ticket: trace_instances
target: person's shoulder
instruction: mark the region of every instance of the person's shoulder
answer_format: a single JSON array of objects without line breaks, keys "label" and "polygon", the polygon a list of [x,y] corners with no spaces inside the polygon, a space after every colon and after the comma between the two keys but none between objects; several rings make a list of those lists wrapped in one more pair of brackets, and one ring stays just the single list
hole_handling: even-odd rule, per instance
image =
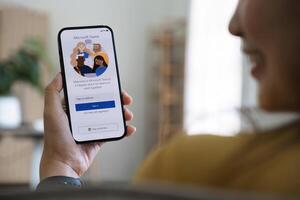
[{"label": "person's shoulder", "polygon": [[153,151],[149,155],[139,168],[135,177],[135,182],[141,182],[151,180],[172,180],[185,177],[193,176],[193,172],[204,174],[220,162],[225,158],[230,155],[241,145],[239,141],[241,141],[239,136],[227,137],[212,135],[202,135],[190,136],[186,134],[179,134],[165,144],[159,146]]},{"label": "person's shoulder", "polygon": [[92,72],[92,68],[86,65],[83,65],[81,69],[85,71],[86,72],[91,73]]},{"label": "person's shoulder", "polygon": [[230,148],[235,147],[240,143],[244,143],[247,139],[247,135],[242,134],[233,136],[223,136],[211,134],[187,135],[189,134],[182,133],[175,136],[168,142],[157,147],[150,155],[154,157],[158,157],[164,155],[172,156],[173,154],[177,156],[181,154],[186,154],[188,155],[195,154],[199,155],[208,153],[207,151],[213,152],[218,151],[223,151]]},{"label": "person's shoulder", "polygon": [[212,147],[213,146],[221,146],[232,145],[232,143],[236,143],[245,139],[245,137],[241,135],[227,136],[218,135],[214,134],[204,134],[192,135],[184,134],[180,134],[176,136],[169,142],[169,143],[164,146],[165,149],[174,148],[179,149],[183,150],[178,147],[186,147],[182,149],[187,150],[198,151],[201,149],[208,149]]}]

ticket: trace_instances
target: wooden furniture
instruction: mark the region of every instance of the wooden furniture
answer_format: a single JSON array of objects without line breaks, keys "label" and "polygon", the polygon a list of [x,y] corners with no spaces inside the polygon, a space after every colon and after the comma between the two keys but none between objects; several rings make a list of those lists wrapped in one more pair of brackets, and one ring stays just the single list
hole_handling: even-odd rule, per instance
[{"label": "wooden furniture", "polygon": [[20,186],[29,187],[32,183],[32,179],[34,174],[39,174],[34,172],[38,168],[39,158],[35,158],[35,149],[38,148],[43,137],[43,132],[36,130],[30,125],[22,125],[21,127],[14,129],[7,130],[0,129],[0,157],[1,161],[0,168],[0,186]]},{"label": "wooden furniture", "polygon": [[171,22],[162,26],[161,30],[158,35],[154,40],[154,42],[157,46],[161,52],[159,68],[159,139],[159,143],[163,143],[169,140],[175,134],[183,131],[183,108],[184,92],[185,58],[185,35],[186,27],[184,22],[179,20],[180,21]]},{"label": "wooden furniture", "polygon": [[[30,184],[32,172],[32,162],[35,145],[33,135],[37,133],[21,126],[20,128],[8,131],[6,130],[0,130],[0,156],[1,160],[0,167],[0,185],[11,185]],[[48,22],[47,17],[45,14],[30,10],[25,8],[0,5],[0,59],[2,60],[7,58],[18,50],[22,45],[25,39],[29,37],[37,37],[46,43],[48,28]],[[29,123],[36,119],[42,118],[43,114],[43,97],[39,94],[30,86],[21,82],[20,84],[14,85],[14,93],[19,99],[21,103],[24,122]],[[46,73],[50,71],[45,69],[45,66],[41,65],[43,74],[40,78],[47,83],[50,76]],[[40,134],[39,138],[42,138],[42,134]]]},{"label": "wooden furniture", "polygon": [[[48,21],[46,15],[38,12],[29,10],[25,8],[17,7],[0,6],[0,59],[2,60],[8,58],[10,55],[15,53],[23,44],[26,39],[30,37],[38,37],[46,44],[47,35],[48,31]],[[24,83],[20,83],[15,85],[14,90],[15,95],[20,99],[22,108],[24,122],[31,122],[36,119],[42,117],[43,109],[41,109],[43,106],[43,97],[39,94],[30,86]],[[50,71],[45,69],[45,66],[41,66],[42,70],[42,75],[41,80],[47,82],[49,79],[47,73]]]}]

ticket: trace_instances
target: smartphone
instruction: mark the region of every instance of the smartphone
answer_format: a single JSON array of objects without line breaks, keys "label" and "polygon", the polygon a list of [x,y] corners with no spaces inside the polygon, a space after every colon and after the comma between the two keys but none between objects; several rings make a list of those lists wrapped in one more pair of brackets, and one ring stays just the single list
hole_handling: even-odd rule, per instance
[{"label": "smartphone", "polygon": [[126,126],[124,114],[118,66],[113,32],[110,27],[103,25],[95,26],[73,27],[67,27],[60,30],[58,34],[58,43],[60,60],[62,77],[63,77],[64,92],[66,104],[66,112],[69,120],[70,130],[75,141],[79,143],[86,142],[101,141],[118,140],[123,138],[126,134]]}]

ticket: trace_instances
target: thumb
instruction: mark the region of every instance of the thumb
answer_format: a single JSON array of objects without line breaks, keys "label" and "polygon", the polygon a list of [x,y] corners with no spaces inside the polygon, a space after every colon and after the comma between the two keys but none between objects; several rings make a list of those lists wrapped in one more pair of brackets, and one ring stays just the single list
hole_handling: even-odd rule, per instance
[{"label": "thumb", "polygon": [[52,109],[56,110],[58,108],[62,108],[60,97],[60,94],[59,94],[62,89],[62,78],[61,73],[58,73],[56,76],[48,86],[46,87],[45,92],[45,111],[47,111],[47,109]]}]

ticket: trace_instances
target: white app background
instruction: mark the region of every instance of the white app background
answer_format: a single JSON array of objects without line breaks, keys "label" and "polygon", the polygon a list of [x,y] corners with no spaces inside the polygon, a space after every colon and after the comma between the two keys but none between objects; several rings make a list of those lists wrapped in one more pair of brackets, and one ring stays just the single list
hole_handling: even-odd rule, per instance
[{"label": "white app background", "polygon": [[[68,95],[72,132],[74,139],[78,141],[85,141],[121,137],[124,133],[124,128],[122,111],[122,107],[119,94],[119,89],[115,59],[112,36],[112,34],[110,30],[106,28],[92,28],[90,29],[64,30],[61,34],[61,43],[64,62],[65,74]],[[84,42],[89,50],[93,51],[93,44],[101,44],[102,50],[104,52],[108,55],[109,60],[108,65],[104,73],[98,76],[90,77],[85,77],[76,72],[74,68],[71,64],[71,55],[74,49],[79,42]],[[93,59],[86,59],[85,64],[92,67],[93,65]]]}]

